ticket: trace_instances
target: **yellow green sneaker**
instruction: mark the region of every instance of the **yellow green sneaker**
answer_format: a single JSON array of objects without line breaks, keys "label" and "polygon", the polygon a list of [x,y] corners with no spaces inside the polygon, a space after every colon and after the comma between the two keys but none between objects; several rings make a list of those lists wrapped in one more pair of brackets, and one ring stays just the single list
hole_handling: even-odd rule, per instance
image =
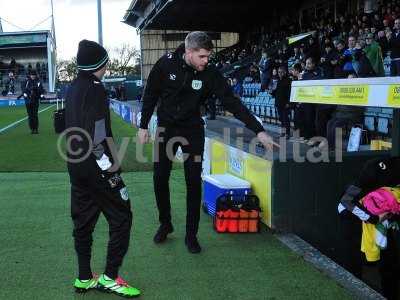
[{"label": "yellow green sneaker", "polygon": [[86,280],[80,280],[79,278],[75,279],[74,286],[76,292],[79,293],[85,293],[90,290],[96,288],[97,288],[98,280],[98,276],[95,274],[93,274],[93,278]]},{"label": "yellow green sneaker", "polygon": [[110,278],[104,274],[103,274],[99,276],[97,288],[100,291],[109,293],[113,293],[120,296],[127,298],[130,298],[139,297],[141,293],[140,290],[131,286],[124,280],[120,277],[114,280]]}]

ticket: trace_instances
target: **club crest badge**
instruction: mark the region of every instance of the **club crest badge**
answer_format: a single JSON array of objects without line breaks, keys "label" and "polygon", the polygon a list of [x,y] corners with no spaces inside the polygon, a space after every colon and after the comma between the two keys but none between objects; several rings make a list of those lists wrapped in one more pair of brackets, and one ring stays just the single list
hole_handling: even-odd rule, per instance
[{"label": "club crest badge", "polygon": [[124,188],[120,189],[120,194],[122,199],[126,201],[129,199],[129,195],[126,187],[122,187]]},{"label": "club crest badge", "polygon": [[200,90],[202,87],[202,81],[198,80],[193,80],[192,83],[192,88],[195,90]]}]

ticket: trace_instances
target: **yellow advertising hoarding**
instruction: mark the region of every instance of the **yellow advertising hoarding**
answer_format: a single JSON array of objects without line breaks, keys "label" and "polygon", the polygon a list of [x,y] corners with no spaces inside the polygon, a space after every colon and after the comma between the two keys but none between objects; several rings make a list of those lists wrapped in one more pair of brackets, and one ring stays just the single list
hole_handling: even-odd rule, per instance
[{"label": "yellow advertising hoarding", "polygon": [[388,105],[392,106],[393,107],[400,107],[400,85],[391,85],[389,86],[388,99]]},{"label": "yellow advertising hoarding", "polygon": [[367,105],[369,96],[369,85],[343,86],[330,86],[305,86],[296,88],[296,101],[299,102],[313,103],[334,104],[347,104],[351,103],[351,105]]}]

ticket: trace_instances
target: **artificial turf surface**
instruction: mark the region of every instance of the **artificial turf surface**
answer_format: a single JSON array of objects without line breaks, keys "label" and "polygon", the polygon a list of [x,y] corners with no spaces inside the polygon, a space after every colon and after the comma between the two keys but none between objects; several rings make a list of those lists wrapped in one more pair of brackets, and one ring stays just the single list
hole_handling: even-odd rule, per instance
[{"label": "artificial turf surface", "polygon": [[0,129],[14,122],[23,118],[27,115],[25,106],[14,106],[12,107],[0,107]]},{"label": "artificial turf surface", "polygon": [[[173,221],[175,226],[175,231],[164,245],[156,245],[151,241],[157,226],[157,216],[152,184],[152,173],[142,171],[152,165],[126,161],[125,169],[141,171],[123,173],[133,206],[134,222],[130,248],[120,273],[128,282],[142,290],[143,299],[164,299],[168,300],[207,299],[350,299],[349,293],[284,246],[271,234],[264,230],[259,234],[230,235],[218,234],[213,231],[211,218],[202,213],[199,236],[203,251],[200,255],[189,254],[184,245],[185,203],[185,182],[182,169],[174,170],[170,179]],[[56,137],[53,133],[50,110],[40,115],[41,128],[38,136],[32,136],[27,133],[26,121],[0,135],[0,157],[9,156],[0,162],[0,176],[0,267],[3,276],[0,286],[0,299],[119,299],[119,297],[91,291],[85,295],[74,295],[72,284],[77,270],[71,230],[68,176],[53,148]],[[101,216],[94,235],[92,270],[101,274],[104,268],[108,230],[106,220]],[[126,134],[133,134],[134,130],[114,116],[113,121],[114,134],[120,138]],[[27,159],[22,156],[31,154],[31,158]]]},{"label": "artificial turf surface", "polygon": [[[238,235],[218,234],[213,231],[211,219],[203,213],[200,226],[199,238],[204,250],[200,255],[189,254],[184,245],[185,201],[184,177],[181,170],[174,170],[171,179],[173,215],[175,231],[164,245],[156,245],[151,241],[157,226],[156,210],[152,187],[152,172],[130,172],[123,176],[128,186],[133,206],[134,222],[130,248],[120,273],[130,283],[142,289],[144,299],[284,299],[350,299],[349,294],[335,283],[280,243],[272,234],[263,231],[259,234]],[[103,294],[93,291],[83,296],[74,295],[72,284],[76,271],[76,262],[71,233],[72,226],[69,214],[69,193],[68,176],[64,173],[39,173],[0,173],[0,229],[0,259],[1,271],[4,275],[0,292],[0,299],[117,299],[117,297]],[[105,219],[101,217],[94,235],[93,270],[102,273],[104,266],[108,233]]]}]

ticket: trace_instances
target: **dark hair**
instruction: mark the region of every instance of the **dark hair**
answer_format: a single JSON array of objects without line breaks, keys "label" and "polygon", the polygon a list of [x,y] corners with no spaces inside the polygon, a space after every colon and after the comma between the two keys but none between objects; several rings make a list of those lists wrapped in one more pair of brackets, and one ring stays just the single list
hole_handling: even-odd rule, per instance
[{"label": "dark hair", "polygon": [[293,69],[299,72],[303,71],[302,70],[301,64],[300,63],[296,63],[295,65],[294,63]]},{"label": "dark hair", "polygon": [[337,45],[340,44],[344,46],[345,44],[346,43],[342,40],[338,40],[337,43]]},{"label": "dark hair", "polygon": [[195,32],[191,32],[186,36],[185,41],[185,48],[188,49],[196,49],[194,50],[204,49],[210,51],[213,49],[213,44],[211,39],[208,34],[202,31],[193,31]]}]

